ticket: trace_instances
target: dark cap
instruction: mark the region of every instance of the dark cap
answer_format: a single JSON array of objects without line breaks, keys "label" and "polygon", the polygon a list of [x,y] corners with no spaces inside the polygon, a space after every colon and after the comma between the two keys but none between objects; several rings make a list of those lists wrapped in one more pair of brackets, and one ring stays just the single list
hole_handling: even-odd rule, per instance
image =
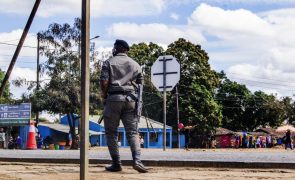
[{"label": "dark cap", "polygon": [[117,39],[114,44],[115,45],[120,46],[127,49],[129,52],[129,46],[127,42],[123,40]]}]

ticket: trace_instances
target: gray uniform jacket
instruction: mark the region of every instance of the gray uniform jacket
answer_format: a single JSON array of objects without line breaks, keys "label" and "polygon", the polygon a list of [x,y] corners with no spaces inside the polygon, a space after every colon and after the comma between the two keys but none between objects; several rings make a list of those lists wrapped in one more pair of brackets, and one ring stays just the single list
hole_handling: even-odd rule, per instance
[{"label": "gray uniform jacket", "polygon": [[108,96],[107,100],[110,101],[126,101],[125,96],[121,95],[125,92],[134,92],[136,88],[132,85],[131,81],[138,84],[142,84],[143,80],[142,71],[140,65],[131,58],[127,56],[128,55],[124,53],[120,53],[115,56],[105,61],[102,66],[102,70],[100,79],[103,80],[108,80],[109,82],[108,93],[111,94],[116,94],[114,95]]}]

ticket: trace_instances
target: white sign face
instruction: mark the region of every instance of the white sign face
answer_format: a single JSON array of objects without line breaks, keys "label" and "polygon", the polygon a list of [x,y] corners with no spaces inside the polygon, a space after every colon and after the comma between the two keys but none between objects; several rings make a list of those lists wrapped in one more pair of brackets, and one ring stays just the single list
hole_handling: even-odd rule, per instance
[{"label": "white sign face", "polygon": [[166,91],[171,91],[178,82],[179,82],[180,78],[180,65],[176,59],[176,58],[171,55],[167,55],[165,56],[159,56],[157,60],[154,63],[151,68],[151,81],[156,88],[160,91],[164,91],[164,84],[166,88]]}]

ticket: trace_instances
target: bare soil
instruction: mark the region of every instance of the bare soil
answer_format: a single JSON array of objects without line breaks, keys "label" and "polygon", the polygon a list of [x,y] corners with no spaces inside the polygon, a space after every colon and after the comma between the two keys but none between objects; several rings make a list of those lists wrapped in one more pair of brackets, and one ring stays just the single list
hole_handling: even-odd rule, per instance
[{"label": "bare soil", "polygon": [[[154,180],[177,179],[185,180],[194,179],[198,179],[202,180],[209,179],[220,179],[225,180],[230,179],[234,180],[251,179],[274,179],[295,180],[295,170],[287,169],[289,170],[279,169],[241,169],[219,168],[195,168],[181,167],[177,168],[165,167],[151,167],[150,171],[149,173],[141,174],[134,170],[129,166],[124,166],[122,172],[113,173],[105,171],[104,165],[89,165],[89,180],[101,180],[99,179],[113,180],[125,179],[132,180]],[[0,180],[38,180],[42,179],[51,180],[79,180],[79,173],[80,169],[78,164],[45,164],[23,163],[16,163],[0,162]]]}]

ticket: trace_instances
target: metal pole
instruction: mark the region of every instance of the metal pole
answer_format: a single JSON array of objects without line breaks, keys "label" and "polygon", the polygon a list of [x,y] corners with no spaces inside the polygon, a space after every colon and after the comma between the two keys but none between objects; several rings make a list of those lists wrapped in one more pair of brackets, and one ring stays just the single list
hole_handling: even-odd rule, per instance
[{"label": "metal pole", "polygon": [[0,96],[2,96],[3,92],[9,78],[15,63],[17,59],[22,47],[28,32],[32,23],[38,8],[41,1],[42,0],[36,0],[30,15],[28,20],[21,37],[15,52],[13,56],[7,71],[1,85],[0,90]]},{"label": "metal pole", "polygon": [[164,132],[163,137],[163,151],[167,150],[166,149],[166,60],[164,56],[163,63],[163,91],[164,89],[163,94],[163,127],[164,131],[163,134]]},{"label": "metal pole", "polygon": [[[177,85],[176,88],[176,104],[177,118],[177,126],[179,123],[179,104],[178,99],[179,95]],[[177,134],[177,138],[178,136],[177,140],[178,144],[177,147],[180,148],[180,133],[178,129]]]},{"label": "metal pole", "polygon": [[[40,87],[39,76],[40,70],[39,63],[40,51],[39,53],[40,49],[40,35],[41,34],[37,33],[37,83],[36,90],[38,91]],[[36,116],[36,128],[39,122],[39,112],[37,109]]]},{"label": "metal pole", "polygon": [[88,157],[89,151],[88,153],[89,141],[89,77],[90,79],[89,70],[89,39],[90,31],[89,33],[90,23],[90,0],[82,0],[82,17],[81,40],[81,104],[82,102],[81,111],[81,138],[80,161],[80,180],[87,180],[88,178],[88,171],[89,161]]}]

